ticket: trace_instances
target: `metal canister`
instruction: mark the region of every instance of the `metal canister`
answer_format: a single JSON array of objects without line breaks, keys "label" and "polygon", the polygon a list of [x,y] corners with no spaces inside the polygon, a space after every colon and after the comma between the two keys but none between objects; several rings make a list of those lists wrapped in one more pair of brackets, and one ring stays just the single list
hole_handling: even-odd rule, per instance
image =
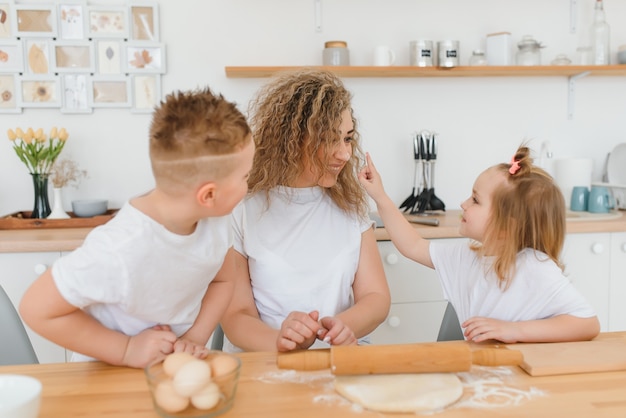
[{"label": "metal canister", "polygon": [[328,66],[349,66],[349,51],[347,48],[347,42],[343,41],[329,41],[325,43],[325,47],[323,51],[323,65]]},{"label": "metal canister", "polygon": [[439,41],[437,46],[438,52],[438,66],[441,67],[451,68],[459,65],[459,58],[460,54],[459,49],[459,41],[449,40],[445,40],[443,41]]},{"label": "metal canister", "polygon": [[433,66],[433,60],[434,56],[433,43],[431,40],[417,40],[409,42],[409,47],[410,65],[413,66],[424,67]]}]

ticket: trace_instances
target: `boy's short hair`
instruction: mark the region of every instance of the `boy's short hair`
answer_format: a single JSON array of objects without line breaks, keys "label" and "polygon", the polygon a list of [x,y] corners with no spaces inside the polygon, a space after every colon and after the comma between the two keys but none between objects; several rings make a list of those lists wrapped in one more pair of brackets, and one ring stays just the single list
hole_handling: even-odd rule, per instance
[{"label": "boy's short hair", "polygon": [[236,166],[232,155],[241,150],[251,139],[251,132],[245,117],[237,108],[235,104],[227,101],[221,94],[215,95],[208,87],[203,89],[173,92],[166,97],[155,110],[150,128],[150,158],[156,185],[167,192],[181,191],[182,187],[194,187],[202,182],[219,180],[230,174]]}]

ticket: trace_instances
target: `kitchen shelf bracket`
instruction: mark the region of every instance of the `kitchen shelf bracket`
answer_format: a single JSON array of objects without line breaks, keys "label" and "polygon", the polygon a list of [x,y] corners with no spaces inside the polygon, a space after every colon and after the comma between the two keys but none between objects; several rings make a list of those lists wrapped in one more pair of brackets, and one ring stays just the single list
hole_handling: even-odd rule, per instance
[{"label": "kitchen shelf bracket", "polygon": [[568,77],[568,119],[573,119],[574,109],[575,83],[577,79],[585,77],[590,74],[590,71],[587,71]]},{"label": "kitchen shelf bracket", "polygon": [[574,34],[575,32],[576,34],[577,26],[577,0],[570,0],[570,33]]}]

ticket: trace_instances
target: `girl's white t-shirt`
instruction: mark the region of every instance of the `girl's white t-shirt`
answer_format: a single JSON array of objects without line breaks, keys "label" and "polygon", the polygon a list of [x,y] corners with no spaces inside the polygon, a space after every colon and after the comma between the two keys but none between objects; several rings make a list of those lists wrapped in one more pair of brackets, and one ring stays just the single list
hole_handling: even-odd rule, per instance
[{"label": "girl's white t-shirt", "polygon": [[563,314],[586,318],[596,316],[594,310],[581,294],[576,290],[557,265],[544,253],[530,249],[524,249],[518,254],[515,275],[506,291],[499,287],[496,275],[489,268],[492,261],[491,257],[480,258],[471,250],[467,241],[455,242],[446,242],[430,241],[430,254],[436,271],[440,278],[445,298],[452,302],[461,323],[472,317],[486,317],[508,321],[519,321],[543,319]]}]

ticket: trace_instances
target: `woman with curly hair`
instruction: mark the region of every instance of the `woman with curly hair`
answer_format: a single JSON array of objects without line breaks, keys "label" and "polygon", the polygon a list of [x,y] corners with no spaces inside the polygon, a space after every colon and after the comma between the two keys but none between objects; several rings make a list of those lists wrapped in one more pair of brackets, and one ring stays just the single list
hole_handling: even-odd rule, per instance
[{"label": "woman with curly hair", "polygon": [[262,89],[251,105],[251,122],[256,150],[249,182],[249,194],[233,213],[238,269],[235,294],[222,320],[225,337],[223,351],[286,351],[333,345],[368,343],[367,336],[385,319],[390,307],[390,295],[368,212],[367,197],[357,178],[359,162],[362,158],[357,129],[351,106],[351,96],[339,78],[328,72],[305,69],[280,75]]}]

